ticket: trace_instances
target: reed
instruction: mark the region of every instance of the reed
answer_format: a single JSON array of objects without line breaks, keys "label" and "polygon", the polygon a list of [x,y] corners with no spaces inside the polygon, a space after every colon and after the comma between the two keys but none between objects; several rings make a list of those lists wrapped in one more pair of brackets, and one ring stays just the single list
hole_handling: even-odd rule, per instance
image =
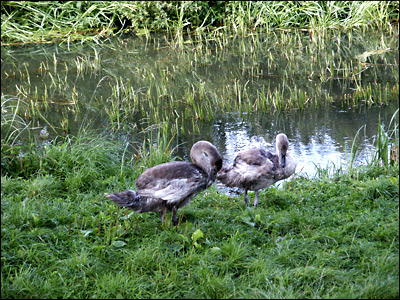
[{"label": "reed", "polygon": [[[399,110],[398,108],[392,116],[387,129],[383,124],[379,115],[378,130],[373,142],[375,148],[371,152],[370,158],[365,162],[367,165],[372,167],[377,166],[383,166],[386,168],[395,165],[399,163],[398,152],[399,142],[398,114]],[[346,149],[345,149],[347,164],[349,172],[357,172],[357,168],[353,165],[360,153],[359,149],[361,145],[356,141],[359,139],[359,135],[362,129],[366,130],[365,126],[361,126],[357,132],[352,142],[350,152],[350,159],[347,155],[347,145],[345,145]]]},{"label": "reed", "polygon": [[375,154],[373,160],[375,164],[381,164],[386,167],[390,166],[388,165],[398,164],[399,133],[399,125],[398,118],[399,108],[393,115],[386,130],[383,123],[382,125],[381,119],[379,117],[379,122],[377,135],[374,143],[375,147]]},{"label": "reed", "polygon": [[29,133],[30,122],[26,122],[26,120],[20,116],[21,110],[20,106],[28,106],[28,104],[19,98],[8,95],[1,95],[1,130],[2,140],[7,144],[11,145],[15,145],[18,141],[19,137],[24,133]]},{"label": "reed", "polygon": [[394,98],[399,96],[398,91],[398,86],[391,86],[387,82],[383,87],[381,83],[375,84],[368,83],[366,86],[362,86],[358,85],[356,89],[350,97],[354,105],[360,102],[366,103],[368,106],[377,105],[377,106],[386,105]]},{"label": "reed", "polygon": [[250,3],[243,1],[239,1],[224,3],[215,2],[211,3],[198,3],[191,1],[178,2],[170,1],[147,3],[140,2],[114,1],[110,2],[104,1],[97,2],[89,1],[82,3],[67,2],[63,3],[38,3],[31,1],[22,2],[7,2],[2,7],[2,41],[9,44],[14,43],[20,43],[58,41],[69,43],[75,40],[99,42],[102,38],[133,30],[151,40],[150,33],[164,31],[173,39],[174,46],[180,48],[189,40],[183,38],[187,33],[197,35],[199,39],[215,39],[220,42],[219,36],[221,32],[243,36],[249,35],[258,30],[270,31],[276,28],[282,29],[297,28],[319,31],[331,28],[341,29],[376,27],[384,30],[391,29],[393,23],[398,22],[399,4],[395,1],[388,2],[383,1],[349,2],[338,1],[320,2],[296,2],[276,1],[272,2],[262,1]]},{"label": "reed", "polygon": [[153,136],[155,127],[149,127],[143,131],[144,135],[148,133],[148,137],[144,138],[142,143],[136,147],[136,163],[140,164],[141,168],[147,169],[156,165],[171,161],[177,159],[173,155],[174,150],[176,147],[172,149],[170,147],[175,135],[173,135],[168,141],[169,126],[168,122],[165,122],[156,127],[159,129],[157,130],[156,137]]},{"label": "reed", "polygon": [[[75,64],[76,69],[78,78],[84,74],[89,74],[93,75],[100,71],[101,65],[100,66],[101,61],[101,58],[96,48],[93,48],[94,52],[93,58],[89,55],[83,57],[79,56],[76,57]],[[53,65],[56,66],[56,63]]]},{"label": "reed", "polygon": [[357,139],[359,135],[361,130],[364,128],[365,131],[365,126],[361,126],[363,127],[360,127],[353,139],[350,151],[351,158],[349,160],[347,156],[348,155],[347,150],[347,145],[345,145],[345,149],[347,164],[350,171],[352,170],[354,166],[354,162],[356,161],[357,157],[359,154],[359,144],[357,144]]}]

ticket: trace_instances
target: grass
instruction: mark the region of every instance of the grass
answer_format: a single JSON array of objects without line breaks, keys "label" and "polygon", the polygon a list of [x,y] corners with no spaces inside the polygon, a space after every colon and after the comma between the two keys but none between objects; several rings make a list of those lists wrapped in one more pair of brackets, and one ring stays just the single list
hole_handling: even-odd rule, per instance
[{"label": "grass", "polygon": [[[24,145],[2,146],[1,212],[2,232],[1,290],[2,298],[167,298],[397,298],[399,294],[399,163],[370,164],[344,172],[340,169],[330,173],[321,169],[316,179],[295,176],[280,188],[272,187],[261,192],[259,208],[245,207],[240,197],[231,198],[212,187],[198,195],[190,205],[179,211],[180,223],[177,227],[161,225],[158,215],[154,213],[139,214],[126,210],[121,210],[103,196],[104,192],[131,189],[135,179],[152,161],[140,158],[129,151],[124,143],[100,136],[86,135],[79,138],[58,139],[52,143],[28,148]],[[172,159],[165,154],[171,142],[159,136],[158,143],[167,143],[153,156],[162,162]],[[13,155],[22,151],[24,159],[22,166]],[[157,149],[150,146],[148,153]]]},{"label": "grass", "polygon": [[[378,133],[376,137],[375,148],[377,149],[374,160],[375,162],[377,161],[383,164],[383,165],[394,164],[398,156],[399,140],[399,135],[398,124],[396,121],[396,116],[400,110],[398,109],[393,115],[388,126],[387,131],[379,118]],[[396,141],[393,144],[392,141]],[[391,146],[389,150],[389,145]],[[392,154],[395,153],[395,155]]]},{"label": "grass", "polygon": [[19,114],[21,105],[26,105],[26,103],[22,101],[19,101],[18,97],[14,97],[9,95],[2,95],[1,100],[1,119],[2,135],[4,134],[5,139],[4,142],[10,144],[15,144],[18,139],[23,132],[31,132],[28,130],[30,124],[25,121]]},{"label": "grass", "polygon": [[188,34],[205,35],[212,39],[220,30],[244,36],[257,30],[265,30],[298,28],[316,31],[330,28],[341,29],[374,27],[386,30],[399,20],[399,6],[397,1],[331,1],[327,2],[299,1],[295,2],[279,1],[265,1],[253,2],[239,1],[227,2],[217,1],[213,2],[181,1],[155,1],[151,2],[135,1],[108,1],[60,2],[7,1],[1,5],[2,43],[13,44],[36,42],[64,42],[69,43],[75,40],[99,42],[103,38],[129,31],[134,31],[139,35],[150,37],[151,32],[167,32],[169,36],[174,38],[176,47],[184,46],[184,35]]}]

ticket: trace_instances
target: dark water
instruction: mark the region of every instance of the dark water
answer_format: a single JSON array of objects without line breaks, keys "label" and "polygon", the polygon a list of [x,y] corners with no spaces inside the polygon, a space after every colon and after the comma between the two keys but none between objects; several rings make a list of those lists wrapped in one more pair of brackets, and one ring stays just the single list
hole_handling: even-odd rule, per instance
[{"label": "dark water", "polygon": [[[338,64],[342,59],[352,61],[367,50],[376,49],[392,49],[380,55],[368,57],[371,67],[362,72],[363,84],[387,84],[391,87],[398,86],[398,34],[376,34],[364,33],[357,35],[344,33],[326,40],[324,45],[312,44],[307,33],[293,42],[293,49],[282,42],[282,37],[263,37],[257,41],[237,39],[227,47],[219,48],[212,43],[205,46],[206,50],[196,52],[199,45],[195,44],[184,51],[177,49],[164,38],[150,40],[134,37],[117,38],[105,41],[102,45],[61,44],[2,47],[1,67],[2,113],[8,108],[3,104],[6,97],[17,96],[28,104],[25,109],[32,107],[36,95],[51,100],[47,107],[39,100],[41,116],[25,117],[22,105],[18,114],[31,124],[32,131],[37,137],[45,125],[49,128],[50,138],[63,133],[61,122],[68,120],[68,134],[76,135],[81,130],[109,131],[111,120],[109,111],[115,109],[111,90],[124,84],[134,92],[142,106],[123,110],[132,95],[118,98],[122,136],[130,142],[139,142],[144,139],[136,133],[159,123],[149,108],[150,101],[175,101],[173,105],[158,107],[160,113],[170,117],[170,124],[179,124],[172,146],[177,146],[175,154],[187,160],[191,145],[201,139],[210,141],[217,147],[227,163],[231,162],[239,151],[255,147],[265,147],[274,151],[275,136],[282,131],[289,137],[291,154],[298,160],[297,172],[312,177],[316,172],[316,166],[325,167],[329,165],[346,168],[350,159],[350,149],[354,139],[359,148],[356,164],[364,164],[371,156],[375,137],[378,131],[379,117],[386,128],[399,105],[397,99],[392,99],[388,105],[368,106],[365,102],[355,106],[338,104],[344,96],[355,90],[354,80],[347,80],[339,76],[331,79],[321,79],[325,69],[309,71],[308,66],[312,60],[325,60]],[[240,82],[249,99],[253,99],[261,89],[300,87],[315,99],[329,95],[334,101],[327,104],[309,105],[304,110],[292,109],[282,112],[246,112],[216,108],[211,117],[196,120],[194,111],[184,112],[187,108],[181,99],[185,99],[188,90],[195,90],[204,85],[207,96],[224,98],[235,82]],[[87,64],[80,69],[78,63]],[[356,133],[362,128],[356,140]],[[399,114],[395,117],[398,124]],[[319,73],[319,77],[310,76]]]}]

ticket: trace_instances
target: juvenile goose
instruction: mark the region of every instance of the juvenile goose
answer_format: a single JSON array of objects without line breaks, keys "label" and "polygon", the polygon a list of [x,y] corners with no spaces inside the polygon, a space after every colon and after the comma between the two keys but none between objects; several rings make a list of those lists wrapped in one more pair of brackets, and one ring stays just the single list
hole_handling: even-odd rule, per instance
[{"label": "juvenile goose", "polygon": [[175,226],[177,223],[177,209],[185,205],[189,204],[191,199],[203,190],[209,187],[215,181],[217,172],[222,168],[222,158],[215,146],[207,141],[198,141],[192,147],[190,154],[191,159],[193,163],[177,161],[161,164],[148,169],[139,176],[135,183],[138,190],[129,190],[112,194],[107,193],[104,195],[122,207],[126,207],[140,213],[147,212],[160,212],[161,216],[161,221],[163,224],[166,211],[172,211],[172,221]]},{"label": "juvenile goose", "polygon": [[258,205],[258,198],[259,190],[268,187],[278,181],[289,177],[294,173],[296,165],[292,157],[287,153],[289,144],[286,134],[281,133],[276,136],[276,155],[263,149],[256,148],[240,152],[236,157],[232,165],[223,167],[218,173],[217,178],[224,184],[229,187],[237,187],[245,189],[244,198],[246,206],[248,205],[248,198],[247,191],[250,190],[255,191],[255,197],[254,206]]}]

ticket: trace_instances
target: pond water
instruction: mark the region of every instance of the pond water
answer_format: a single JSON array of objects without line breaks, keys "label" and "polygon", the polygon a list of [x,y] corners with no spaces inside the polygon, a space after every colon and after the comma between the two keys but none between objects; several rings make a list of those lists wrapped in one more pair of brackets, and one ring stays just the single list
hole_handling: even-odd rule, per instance
[{"label": "pond water", "polygon": [[[351,158],[350,150],[354,139],[359,148],[356,164],[364,164],[370,160],[380,118],[382,123],[387,127],[394,112],[398,107],[398,103],[393,102],[386,108],[371,108],[343,109],[327,106],[321,106],[316,109],[311,108],[301,112],[297,111],[277,114],[270,116],[260,114],[257,118],[251,117],[252,123],[247,118],[231,116],[214,124],[213,134],[215,138],[209,137],[223,154],[225,161],[232,162],[238,152],[253,147],[263,147],[275,152],[275,136],[281,132],[285,132],[289,138],[291,154],[295,157],[298,163],[296,172],[310,177],[315,175],[318,167],[324,168],[328,166],[346,169]],[[359,134],[356,138],[357,131],[361,128]]]},{"label": "pond water", "polygon": [[[231,163],[238,152],[253,147],[265,147],[274,151],[275,135],[284,131],[289,138],[291,151],[298,161],[297,172],[310,177],[316,176],[317,166],[325,167],[331,164],[345,169],[350,158],[349,152],[354,139],[359,147],[359,154],[355,163],[364,164],[370,157],[380,118],[386,129],[398,106],[398,28],[391,33],[351,32],[312,37],[307,33],[281,33],[260,34],[246,38],[234,37],[222,37],[200,42],[188,39],[180,46],[162,36],[151,38],[128,36],[110,39],[99,45],[60,44],[2,47],[1,68],[2,113],[12,111],[17,105],[14,96],[23,101],[18,107],[18,114],[32,129],[33,135],[21,134],[19,138],[37,138],[45,125],[51,139],[60,134],[77,135],[79,131],[88,129],[109,132],[130,142],[142,142],[144,137],[143,130],[167,124],[170,136],[175,135],[171,146],[176,148],[175,154],[188,161],[191,144],[201,139],[210,141],[218,148],[226,163]],[[345,102],[350,94],[367,87],[381,89],[385,100],[371,105],[367,97],[355,104]],[[280,95],[288,109],[273,108]],[[261,106],[266,94],[270,94],[270,102]]]}]

